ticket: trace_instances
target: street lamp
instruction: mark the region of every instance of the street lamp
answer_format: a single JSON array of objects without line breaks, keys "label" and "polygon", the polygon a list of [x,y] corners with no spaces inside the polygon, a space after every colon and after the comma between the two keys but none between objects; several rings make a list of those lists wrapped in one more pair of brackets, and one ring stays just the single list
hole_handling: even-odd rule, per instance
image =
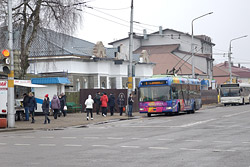
[{"label": "street lamp", "polygon": [[231,50],[231,43],[232,41],[246,37],[248,36],[246,35],[242,36],[241,36],[230,40],[229,48],[228,55],[228,59],[229,69],[230,79],[230,83],[232,83],[232,77],[231,62],[231,53],[232,55]]},{"label": "street lamp", "polygon": [[198,17],[192,20],[192,35],[191,46],[192,60],[192,78],[196,77],[195,76],[194,67],[194,51],[193,44],[194,46],[193,41],[193,22],[198,19],[207,15],[209,15],[213,13],[214,12],[210,12],[210,13],[205,14]]}]

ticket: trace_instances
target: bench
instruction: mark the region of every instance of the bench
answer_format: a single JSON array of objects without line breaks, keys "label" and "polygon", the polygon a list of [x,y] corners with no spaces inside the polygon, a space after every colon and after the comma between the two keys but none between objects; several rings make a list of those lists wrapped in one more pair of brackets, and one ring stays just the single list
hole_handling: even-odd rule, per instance
[{"label": "bench", "polygon": [[66,102],[67,110],[67,112],[73,112],[80,111],[81,113],[82,109],[82,105],[81,104],[79,105],[74,102]]}]

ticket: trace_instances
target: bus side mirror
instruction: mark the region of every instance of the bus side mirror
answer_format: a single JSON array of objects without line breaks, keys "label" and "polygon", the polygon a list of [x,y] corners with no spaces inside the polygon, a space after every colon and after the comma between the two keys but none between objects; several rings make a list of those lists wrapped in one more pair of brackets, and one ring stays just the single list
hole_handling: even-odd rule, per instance
[{"label": "bus side mirror", "polygon": [[136,96],[137,92],[137,89],[135,88],[134,93]]}]

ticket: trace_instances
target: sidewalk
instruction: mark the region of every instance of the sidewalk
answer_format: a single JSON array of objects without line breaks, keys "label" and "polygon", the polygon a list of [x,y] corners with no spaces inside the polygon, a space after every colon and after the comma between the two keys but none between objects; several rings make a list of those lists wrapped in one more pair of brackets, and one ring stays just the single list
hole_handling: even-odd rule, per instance
[{"label": "sidewalk", "polygon": [[[91,120],[87,121],[86,118],[86,113],[70,113],[65,117],[61,116],[56,119],[53,118],[53,116],[49,116],[50,120],[51,118],[51,123],[49,124],[44,124],[44,116],[35,116],[36,123],[32,124],[31,123],[31,119],[30,117],[30,121],[16,121],[15,124],[15,128],[10,128],[0,129],[0,133],[3,132],[15,131],[24,130],[47,130],[60,129],[68,127],[77,126],[85,126],[89,124],[96,124],[103,123],[111,121],[120,120],[124,120],[129,119],[127,115],[123,114],[123,116],[120,116],[119,113],[115,113],[112,117],[109,112],[106,117],[101,116],[103,115],[96,115],[96,113],[93,113],[94,120]],[[209,109],[221,106],[220,104],[210,104],[206,105],[202,105],[204,106],[200,109],[201,110]],[[133,119],[137,118],[146,117],[147,117],[147,114],[141,114],[137,111],[138,112],[133,112]],[[199,112],[199,110],[198,111],[195,112]]]},{"label": "sidewalk", "polygon": [[[31,119],[30,117],[30,121],[16,121],[15,124],[15,128],[10,128],[0,129],[0,133],[3,132],[15,131],[24,130],[47,130],[47,129],[51,130],[56,129],[60,129],[73,126],[85,126],[89,124],[94,124],[117,120],[117,121],[121,120],[125,120],[128,119],[128,115],[123,114],[123,116],[120,116],[119,113],[115,113],[112,117],[109,112],[105,118],[101,115],[96,115],[96,113],[93,113],[93,116],[94,120],[89,119],[88,122],[86,118],[87,114],[85,113],[70,113],[65,117],[61,116],[56,119],[55,120],[53,116],[49,116],[50,120],[51,120],[50,124],[44,124],[44,121],[45,117],[43,116],[35,116],[35,124],[31,123]],[[145,114],[141,114],[138,112],[134,112],[132,118],[129,119],[139,118],[143,116],[147,116]]]}]

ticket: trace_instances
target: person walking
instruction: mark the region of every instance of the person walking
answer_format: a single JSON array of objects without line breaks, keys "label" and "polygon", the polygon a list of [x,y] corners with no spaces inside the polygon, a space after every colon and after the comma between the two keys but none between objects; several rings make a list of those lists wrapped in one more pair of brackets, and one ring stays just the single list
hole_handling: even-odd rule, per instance
[{"label": "person walking", "polygon": [[93,100],[91,95],[88,95],[88,100],[87,98],[85,102],[87,115],[87,120],[89,120],[89,112],[91,115],[91,120],[93,120],[93,108],[94,100]]},{"label": "person walking", "polygon": [[133,94],[130,93],[128,100],[129,109],[128,110],[128,116],[131,117],[132,117],[133,104],[134,102],[133,98]]},{"label": "person walking", "polygon": [[36,109],[37,111],[37,103],[35,98],[32,92],[30,92],[29,95],[29,111],[32,117],[32,122],[30,123],[35,123],[35,121],[34,117],[35,113],[34,113]]},{"label": "person walking", "polygon": [[110,93],[109,97],[108,98],[108,103],[110,110],[110,114],[112,117],[114,113],[115,101],[115,95],[114,97],[113,93]]},{"label": "person walking", "polygon": [[101,106],[101,100],[100,102],[101,97],[101,93],[98,91],[94,99],[94,101],[96,104],[96,114],[99,115],[99,113]]},{"label": "person walking", "polygon": [[44,113],[45,117],[44,125],[45,123],[46,125],[48,120],[48,124],[50,124],[50,120],[48,116],[49,114],[50,103],[49,99],[48,94],[46,94],[43,101],[42,105],[42,109]]},{"label": "person walking", "polygon": [[59,99],[58,99],[57,95],[54,95],[52,100],[51,101],[51,108],[54,112],[54,119],[57,119],[58,113],[60,108],[61,108]]},{"label": "person walking", "polygon": [[101,102],[102,112],[102,116],[106,117],[107,113],[107,108],[108,98],[106,93],[104,91],[103,95],[100,100]]},{"label": "person walking", "polygon": [[62,113],[65,118],[66,114],[66,111],[64,109],[65,104],[66,106],[65,99],[62,94],[60,96],[59,94],[60,107],[60,111],[62,112],[58,114],[61,115],[61,113]]},{"label": "person walking", "polygon": [[29,121],[29,100],[30,100],[29,96],[25,93],[23,95],[23,105],[25,112],[25,121]]},{"label": "person walking", "polygon": [[122,116],[125,105],[125,95],[122,93],[121,92],[118,96],[118,97],[117,101],[120,112],[120,116]]}]

